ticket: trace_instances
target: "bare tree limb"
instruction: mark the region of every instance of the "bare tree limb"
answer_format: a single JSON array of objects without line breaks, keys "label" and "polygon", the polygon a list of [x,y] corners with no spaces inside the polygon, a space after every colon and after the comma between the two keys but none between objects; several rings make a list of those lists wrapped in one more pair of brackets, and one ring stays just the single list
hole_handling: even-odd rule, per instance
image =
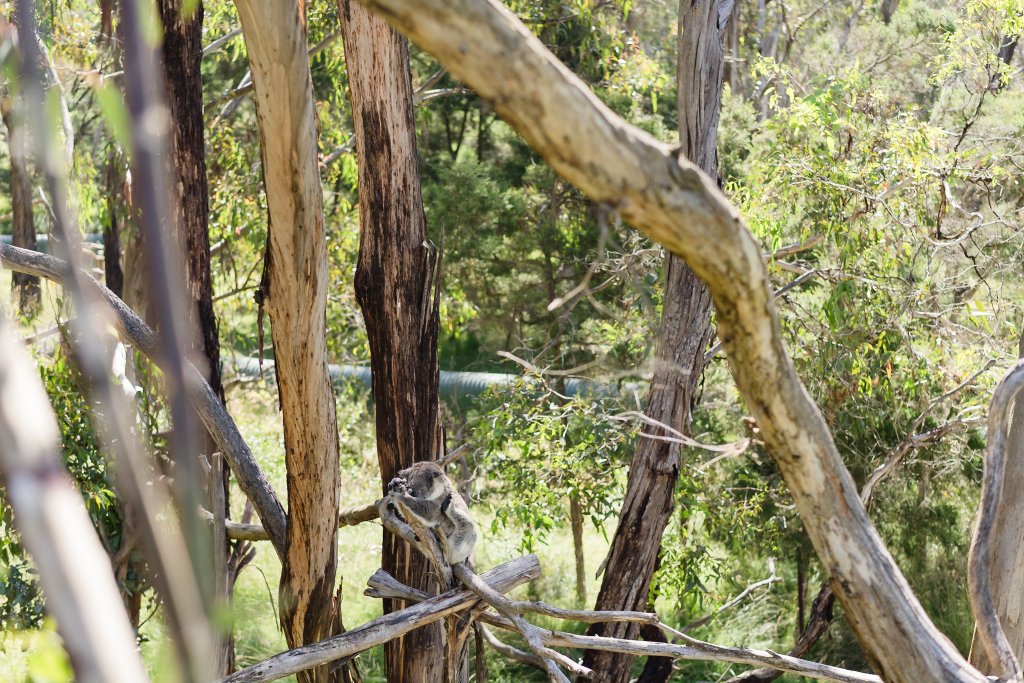
[{"label": "bare tree limb", "polygon": [[539,628],[524,620],[512,601],[490,587],[467,566],[462,563],[452,567],[455,576],[468,588],[507,619],[510,626],[521,634],[534,654],[543,662],[544,669],[552,683],[569,683],[569,679],[558,667],[559,663],[580,677],[591,678],[593,672],[558,652],[547,647],[542,642]]},{"label": "bare tree limb", "polygon": [[1004,377],[994,391],[989,413],[988,440],[985,459],[980,511],[974,532],[968,560],[968,579],[971,606],[976,622],[976,636],[980,641],[996,674],[1002,677],[1013,679],[1021,677],[1021,667],[1000,623],[989,581],[990,563],[990,544],[992,532],[995,527],[1006,465],[1006,451],[1011,409],[1017,396],[1024,384],[1024,360],[1019,360]]},{"label": "bare tree limb", "polygon": [[707,624],[717,615],[733,607],[741,602],[749,595],[759,588],[765,587],[782,580],[775,574],[774,559],[771,562],[771,573],[769,577],[753,583],[748,586],[737,595],[714,611],[685,625],[681,630],[683,633]]},{"label": "bare tree limb", "polygon": [[[284,511],[264,472],[255,459],[233,421],[198,369],[188,362],[187,367],[189,376],[188,389],[195,408],[227,460],[243,492],[252,503],[266,530],[264,538],[269,538],[280,556],[283,554],[286,523]],[[118,297],[90,276],[82,273],[85,285],[113,311],[120,334],[147,357],[157,360],[157,344],[156,333]],[[65,285],[69,271],[65,262],[47,255],[0,243],[0,263],[13,270],[37,275]]]},{"label": "bare tree limb", "polygon": [[[844,683],[882,683],[882,679],[876,675],[857,672],[795,658],[768,650],[724,647],[690,639],[687,645],[586,636],[554,631],[545,631],[541,638],[546,645],[584,649],[596,649],[634,655],[664,657],[694,661],[713,661],[769,667],[813,678]],[[484,614],[483,620],[505,627],[496,619]]]},{"label": "bare tree limb", "polygon": [[[562,618],[586,621],[590,623],[625,620],[650,623],[670,636],[683,640],[685,645],[579,635],[540,629],[540,637],[543,645],[608,651],[647,656],[660,656],[687,660],[716,661],[770,667],[775,670],[797,673],[814,678],[852,683],[881,683],[881,679],[877,676],[829,666],[766,650],[726,647],[712,644],[692,638],[660,622],[655,614],[631,612],[564,610],[540,603],[524,602],[510,602],[510,607],[517,611],[532,611]],[[369,580],[366,595],[379,598],[387,597],[416,602],[430,597],[421,591],[405,586],[383,571],[379,571]],[[511,648],[501,654],[545,670],[543,659],[535,655]],[[507,630],[519,631],[518,627],[503,616],[485,612],[479,615],[480,620]]]},{"label": "bare tree limb", "polygon": [[[352,655],[398,637],[415,629],[443,618],[448,615],[471,607],[478,601],[477,595],[467,590],[452,590],[410,607],[392,612],[337,636],[276,655],[260,663],[241,670],[223,679],[222,683],[260,683],[276,680],[285,676]],[[536,555],[527,555],[500,565],[479,577],[496,592],[507,592],[517,586],[535,579],[540,576],[540,566]]]},{"label": "bare tree limb", "polygon": [[496,652],[507,658],[520,663],[532,666],[542,671],[546,670],[544,660],[531,652],[526,652],[505,643],[499,639],[485,626],[481,625],[482,632],[486,643]]}]

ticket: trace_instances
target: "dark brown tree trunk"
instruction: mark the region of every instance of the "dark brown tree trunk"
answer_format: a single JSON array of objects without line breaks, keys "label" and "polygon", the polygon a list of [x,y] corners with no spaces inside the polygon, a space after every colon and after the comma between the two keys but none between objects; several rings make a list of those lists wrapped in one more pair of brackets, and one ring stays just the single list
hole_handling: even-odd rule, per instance
[{"label": "dark brown tree trunk", "polygon": [[[625,499],[609,554],[595,610],[643,610],[647,607],[650,585],[657,562],[661,539],[673,508],[674,488],[680,473],[680,445],[641,437],[631,464]],[[646,415],[685,433],[689,433],[690,413],[704,363],[704,354],[711,335],[710,320],[711,300],[708,291],[681,259],[672,255],[668,258],[663,314]],[[679,97],[680,156],[686,156],[714,178],[717,174],[716,142],[723,74],[723,34],[732,6],[731,0],[680,0]],[[583,664],[600,673],[601,681],[622,682],[630,679],[632,656],[593,651],[586,653]],[[638,624],[597,624],[589,630],[590,634],[621,638],[636,638],[639,632]]]},{"label": "dark brown tree trunk", "polygon": [[[182,15],[182,0],[159,0],[158,6],[163,27],[162,56],[172,134],[170,176],[172,180],[173,218],[171,225],[185,262],[186,287],[190,301],[185,308],[191,359],[203,372],[215,393],[224,401],[220,368],[218,330],[213,308],[210,245],[208,226],[208,186],[206,173],[201,74],[203,4],[199,2],[190,16]],[[229,632],[218,645],[216,674],[223,676],[230,672],[233,664],[233,640]],[[208,478],[207,485],[211,500],[217,500],[222,509],[217,514],[228,515],[228,490],[226,477]],[[217,598],[227,605],[235,576],[216,576]],[[216,449],[212,436],[205,432],[199,447],[210,456]],[[226,569],[229,549],[226,543],[215,550],[225,561],[215,563],[217,567]],[[213,495],[212,487],[219,487],[224,495]]]},{"label": "dark brown tree trunk", "polygon": [[[431,289],[437,255],[426,245],[426,229],[420,189],[407,42],[383,21],[355,2],[339,1],[359,165],[360,246],[355,283],[356,296],[364,316],[370,346],[379,462],[383,486],[412,462],[435,458],[439,434],[437,340],[437,305]],[[444,674],[441,624],[433,624],[385,645],[388,681],[439,681]],[[382,567],[402,582],[430,592],[437,590],[424,559],[390,534],[386,534]],[[396,602],[387,600],[384,611],[395,610]]]},{"label": "dark brown tree trunk", "polygon": [[206,364],[205,374],[216,394],[223,397],[219,359],[219,341],[213,308],[208,223],[208,191],[206,174],[201,76],[203,6],[201,1],[190,18],[181,16],[182,0],[160,0],[158,4],[164,28],[163,58],[167,89],[167,102],[171,116],[173,136],[172,155],[172,176],[174,183],[175,227],[186,265],[187,287],[191,301],[188,311],[190,332],[199,340],[193,342],[193,360]]},{"label": "dark brown tree trunk", "polygon": [[576,599],[578,604],[585,605],[587,598],[585,560],[583,544],[583,511],[578,497],[572,494],[569,501],[570,505],[570,517],[574,548],[576,583]]},{"label": "dark brown tree trunk", "polygon": [[121,227],[123,223],[124,208],[123,192],[124,178],[121,170],[121,163],[116,153],[110,152],[108,156],[104,177],[105,188],[107,195],[107,219],[103,225],[104,278],[106,286],[119,297],[124,299],[124,274],[121,264]]},{"label": "dark brown tree trunk", "polygon": [[[281,624],[291,648],[321,640],[331,635],[335,621],[333,600],[336,576],[339,475],[337,418],[327,365],[326,320],[328,269],[322,188],[317,155],[317,130],[306,34],[299,4],[258,0],[234,0],[246,43],[261,140],[261,156],[268,211],[268,243],[260,299],[271,319],[278,390],[283,417],[288,497],[288,524],[280,587]],[[299,674],[300,683],[328,681],[330,667],[324,666]]]},{"label": "dark brown tree trunk", "polygon": [[899,0],[881,0],[879,7],[879,12],[885,24],[889,24],[897,10],[899,5]]},{"label": "dark brown tree trunk", "polygon": [[[9,146],[10,172],[10,194],[12,210],[12,245],[36,251],[37,245],[32,204],[32,184],[27,161],[24,150],[27,146],[24,140],[18,141],[23,134],[14,120],[9,105],[5,102],[0,108],[7,131]],[[12,272],[12,290],[21,315],[30,317],[35,315],[38,310],[40,301],[40,281],[38,277],[16,272]]]}]

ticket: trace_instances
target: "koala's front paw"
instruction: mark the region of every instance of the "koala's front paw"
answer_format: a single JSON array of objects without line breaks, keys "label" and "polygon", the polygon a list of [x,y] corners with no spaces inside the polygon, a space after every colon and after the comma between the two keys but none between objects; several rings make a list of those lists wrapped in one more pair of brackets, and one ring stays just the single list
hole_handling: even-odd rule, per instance
[{"label": "koala's front paw", "polygon": [[406,493],[408,488],[405,480],[399,477],[395,477],[389,482],[388,487],[388,492],[402,493]]}]

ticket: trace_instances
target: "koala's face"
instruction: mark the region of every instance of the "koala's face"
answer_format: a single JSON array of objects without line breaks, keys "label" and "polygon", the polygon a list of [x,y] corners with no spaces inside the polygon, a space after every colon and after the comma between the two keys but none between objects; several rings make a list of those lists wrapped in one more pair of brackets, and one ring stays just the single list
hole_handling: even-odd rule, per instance
[{"label": "koala's face", "polygon": [[400,478],[404,480],[407,494],[415,498],[433,499],[441,495],[444,491],[443,480],[444,474],[442,469],[434,462],[418,462],[398,473]]}]

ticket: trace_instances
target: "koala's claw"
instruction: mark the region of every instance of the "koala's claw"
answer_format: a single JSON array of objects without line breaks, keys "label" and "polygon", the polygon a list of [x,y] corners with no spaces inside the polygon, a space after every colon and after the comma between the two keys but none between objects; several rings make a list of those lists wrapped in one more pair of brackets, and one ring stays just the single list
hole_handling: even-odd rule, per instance
[{"label": "koala's claw", "polygon": [[395,477],[389,482],[388,487],[388,491],[391,492],[405,493],[407,490],[407,485],[405,480],[399,477]]}]

